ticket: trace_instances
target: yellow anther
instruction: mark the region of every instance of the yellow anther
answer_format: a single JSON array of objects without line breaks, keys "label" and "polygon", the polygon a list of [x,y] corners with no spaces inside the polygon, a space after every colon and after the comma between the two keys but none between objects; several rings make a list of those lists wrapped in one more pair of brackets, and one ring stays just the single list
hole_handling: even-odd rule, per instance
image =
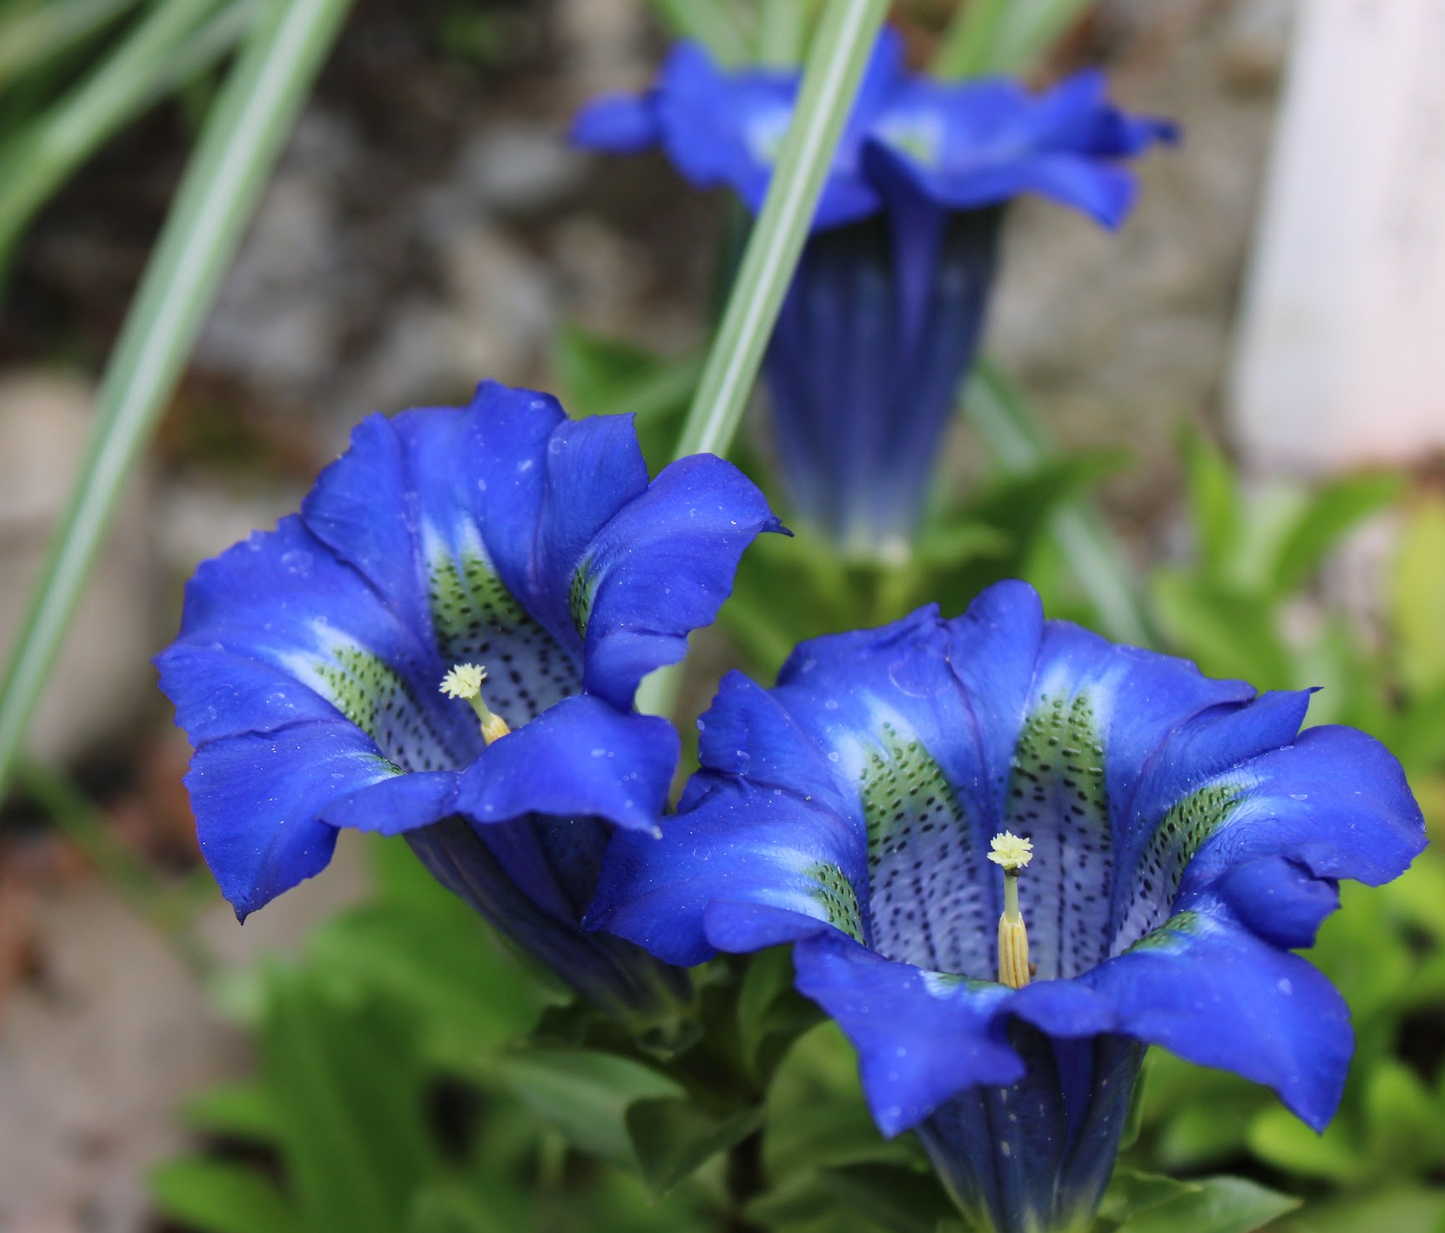
[{"label": "yellow anther", "polygon": [[482,735],[487,746],[510,733],[511,729],[505,721],[489,709],[481,696],[481,686],[487,677],[485,667],[472,664],[460,664],[453,667],[443,679],[440,688],[447,696],[467,700],[480,720]]},{"label": "yellow anther", "polygon": [[1032,841],[1005,832],[992,838],[989,858],[1004,868],[1004,909],[998,923],[998,952],[999,982],[1015,989],[1021,989],[1030,982],[1031,969],[1026,928],[1019,906],[1018,885],[1019,871],[1031,861]]},{"label": "yellow anther", "polygon": [[1014,872],[1028,865],[1032,855],[1032,840],[1014,835],[1008,830],[993,837],[991,841],[991,850],[988,854],[988,859],[1002,866],[1006,872]]}]

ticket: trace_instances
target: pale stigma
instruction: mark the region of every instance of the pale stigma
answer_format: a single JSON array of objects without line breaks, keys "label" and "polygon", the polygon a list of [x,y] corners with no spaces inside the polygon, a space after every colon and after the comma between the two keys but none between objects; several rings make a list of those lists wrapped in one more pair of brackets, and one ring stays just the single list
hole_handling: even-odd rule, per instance
[{"label": "pale stigma", "polygon": [[1004,909],[998,923],[998,948],[999,982],[1019,990],[1029,983],[1031,976],[1028,941],[1025,923],[1020,912],[1017,883],[1020,872],[1030,861],[1032,853],[1031,841],[1006,831],[993,837],[988,858],[1004,869]]},{"label": "pale stigma", "polygon": [[440,686],[441,692],[452,698],[460,698],[468,701],[480,721],[482,735],[487,746],[511,732],[511,728],[501,717],[490,711],[481,695],[481,686],[487,677],[486,669],[480,665],[468,664],[457,664],[447,673]]}]

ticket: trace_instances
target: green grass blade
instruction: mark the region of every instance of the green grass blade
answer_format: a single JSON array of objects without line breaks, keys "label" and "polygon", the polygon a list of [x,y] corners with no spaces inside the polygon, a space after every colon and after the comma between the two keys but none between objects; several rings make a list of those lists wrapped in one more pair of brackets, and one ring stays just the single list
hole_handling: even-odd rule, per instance
[{"label": "green grass blade", "polygon": [[759,14],[756,58],[759,64],[775,67],[789,67],[797,64],[802,58],[812,6],[811,0],[762,0]]},{"label": "green grass blade", "polygon": [[217,0],[165,0],[132,27],[127,37],[91,74],[5,145],[0,158],[0,272],[7,266],[9,256],[25,227],[58,187],[110,136],[156,100],[155,82],[164,75],[189,38],[217,7]]},{"label": "green grass blade", "polygon": [[0,22],[0,89],[17,76],[78,44],[121,13],[137,4],[139,0],[50,0],[37,8],[27,8]]},{"label": "green grass blade", "polygon": [[829,0],[810,51],[794,118],[786,135],[761,214],[749,239],[678,448],[678,457],[704,451],[725,456],[739,423],[816,210],[822,189],[867,61],[888,7],[886,0]]},{"label": "green grass blade", "polygon": [[652,6],[665,26],[673,35],[700,43],[719,64],[736,67],[746,63],[750,57],[750,39],[738,19],[737,6],[722,0],[652,0]]},{"label": "green grass blade", "polygon": [[94,437],[0,689],[0,787],[18,747],[120,493],[174,388],[312,81],[349,8],[349,0],[274,0],[229,76],[207,121],[102,382]]},{"label": "green grass blade", "polygon": [[1051,49],[1072,23],[1098,0],[1011,0],[993,34],[982,71],[1004,74],[1021,74],[1030,71]]},{"label": "green grass blade", "polygon": [[975,77],[991,71],[990,56],[1002,17],[1009,5],[1009,0],[966,0],[947,30],[932,68],[933,75],[944,80]]},{"label": "green grass blade", "polygon": [[[1152,642],[1139,605],[1137,589],[1126,553],[1091,501],[1078,501],[1057,511],[1051,519],[1051,531],[1064,552],[1080,584],[1099,615],[1105,633],[1114,640],[1146,646]],[[979,360],[967,385],[965,400],[968,417],[1005,471],[1016,472],[1034,468],[1056,451],[1018,391],[989,360]]]}]

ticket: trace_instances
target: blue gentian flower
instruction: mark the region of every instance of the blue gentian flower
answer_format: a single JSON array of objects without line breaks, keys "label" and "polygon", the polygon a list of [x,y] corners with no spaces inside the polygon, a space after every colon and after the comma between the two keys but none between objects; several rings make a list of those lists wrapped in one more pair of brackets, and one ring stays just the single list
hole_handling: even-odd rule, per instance
[{"label": "blue gentian flower", "polygon": [[345,454],[321,474],[299,512],[201,565],[188,587],[180,638],[158,657],[161,682],[195,748],[188,782],[203,854],[240,918],[328,865],[340,826],[405,836],[434,875],[594,1002],[638,1009],[686,983],[633,946],[579,929],[611,827],[655,830],[677,761],[679,740],[669,722],[633,712],[635,688],[646,672],[683,656],[688,632],[713,620],[746,545],[775,523],[759,490],[729,464],[708,455],[678,461],[650,482],[629,416],[570,421],[552,397],[485,382],[468,408],[421,408],[360,423]]},{"label": "blue gentian flower", "polygon": [[[850,554],[893,559],[906,551],[918,523],[943,431],[983,327],[1004,204],[1021,193],[1040,193],[1116,228],[1130,210],[1136,183],[1118,163],[1178,134],[1168,121],[1127,116],[1107,101],[1102,74],[1086,71],[1037,96],[1004,79],[950,85],[905,73],[897,34],[885,30],[872,56],[769,350],[767,365],[779,454],[797,508]],[[770,69],[722,73],[696,45],[676,47],[654,88],[643,96],[599,99],[577,118],[573,138],[584,146],[622,153],[660,146],[682,175],[697,186],[728,185],[754,212],[760,208],[799,88],[797,73]]]},{"label": "blue gentian flower", "polygon": [[[941,1176],[979,1228],[1018,1233],[1086,1225],[1108,1180],[1146,1044],[1268,1084],[1310,1127],[1323,1128],[1338,1104],[1353,1043],[1347,1006],[1320,972],[1290,950],[1310,946],[1345,877],[1376,885],[1398,876],[1425,844],[1422,818],[1395,759],[1372,738],[1344,726],[1300,730],[1309,691],[1258,694],[1243,682],[1206,679],[1188,662],[1109,642],[1072,624],[1043,620],[1039,599],[1025,583],[1003,582],[984,592],[961,618],[944,621],[932,607],[878,630],[824,637],[799,646],[769,691],[733,673],[702,723],[701,766],[660,839],[620,833],[609,850],[589,924],[603,926],[675,965],[792,942],[797,988],[833,1016],[859,1051],[862,1084],[877,1123],[888,1136],[916,1127]],[[1026,924],[1029,957],[1011,973],[1011,916]]]}]

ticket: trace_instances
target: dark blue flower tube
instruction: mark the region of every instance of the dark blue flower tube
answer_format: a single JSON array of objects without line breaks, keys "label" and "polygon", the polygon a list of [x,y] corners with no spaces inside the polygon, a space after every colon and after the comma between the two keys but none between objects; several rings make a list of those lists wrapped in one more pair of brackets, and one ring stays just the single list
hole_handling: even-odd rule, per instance
[{"label": "dark blue flower tube", "polygon": [[[1309,691],[1258,694],[1243,682],[1210,680],[1184,661],[1108,642],[1070,623],[1044,621],[1037,596],[1023,583],[999,583],[951,622],[931,607],[881,629],[821,638],[799,646],[769,691],[733,673],[702,723],[701,766],[660,839],[625,832],[612,839],[589,920],[678,965],[791,942],[798,988],[833,1017],[858,1049],[863,1090],[885,1135],[916,1127],[940,1175],[980,1230],[1045,1233],[1087,1227],[1109,1178],[1145,1046],[1152,1044],[1269,1086],[1309,1125],[1320,1130],[1335,1113],[1353,1046],[1348,1009],[1328,981],[1293,950],[1310,946],[1345,877],[1377,886],[1399,875],[1426,843],[1423,820],[1394,757],[1365,733],[1328,725],[1301,731]],[[1032,975],[1005,982],[1004,942],[1011,904],[1027,930]],[[1001,845],[1032,850],[1022,868],[1002,872]]]},{"label": "dark blue flower tube", "polygon": [[[1022,193],[1037,193],[1083,211],[1110,228],[1120,226],[1133,201],[1135,181],[1119,164],[1157,141],[1177,138],[1173,124],[1125,115],[1108,102],[1101,74],[1082,72],[1040,96],[998,79],[950,86],[904,72],[898,37],[885,31],[870,61],[767,357],[779,456],[797,509],[851,556],[894,559],[908,551],[925,503],[942,434],[984,327],[1004,203]],[[754,212],[760,207],[797,96],[797,74],[768,69],[724,74],[696,47],[683,43],[671,55],[655,87],[644,96],[600,99],[578,116],[573,137],[584,146],[621,153],[660,146],[690,183],[731,187]]]},{"label": "dark blue flower tube", "polygon": [[688,994],[687,977],[630,943],[585,932],[578,926],[613,827],[656,831],[679,754],[676,733],[665,720],[635,713],[633,695],[646,672],[683,657],[688,631],[712,621],[747,544],[777,524],[758,490],[730,465],[709,455],[680,460],[650,482],[629,416],[570,421],[549,396],[485,383],[469,408],[426,408],[363,421],[344,456],[323,472],[299,512],[200,566],[187,589],[181,636],[158,659],[162,684],[196,750],[187,779],[204,855],[239,918],[327,866],[340,827],[404,835],[434,875],[591,1001],[616,1012],[645,1012]]}]

